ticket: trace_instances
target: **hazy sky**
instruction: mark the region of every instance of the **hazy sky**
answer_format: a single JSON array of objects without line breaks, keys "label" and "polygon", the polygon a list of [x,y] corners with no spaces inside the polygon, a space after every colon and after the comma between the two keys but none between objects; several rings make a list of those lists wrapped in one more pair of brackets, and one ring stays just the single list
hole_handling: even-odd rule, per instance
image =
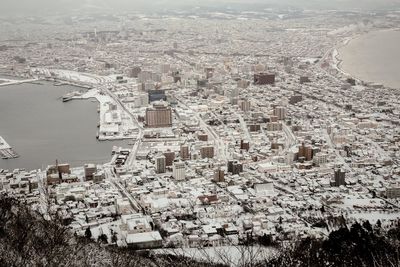
[{"label": "hazy sky", "polygon": [[380,8],[391,7],[395,4],[400,5],[400,0],[0,0],[0,13],[8,15],[32,13],[65,12],[80,10],[90,11],[103,10],[128,11],[156,10],[171,9],[186,7],[205,6],[225,6],[241,4],[242,6],[251,8],[254,3],[259,3],[267,5],[270,4],[288,5],[307,8],[308,9],[313,7],[320,8],[340,9],[355,8]]}]

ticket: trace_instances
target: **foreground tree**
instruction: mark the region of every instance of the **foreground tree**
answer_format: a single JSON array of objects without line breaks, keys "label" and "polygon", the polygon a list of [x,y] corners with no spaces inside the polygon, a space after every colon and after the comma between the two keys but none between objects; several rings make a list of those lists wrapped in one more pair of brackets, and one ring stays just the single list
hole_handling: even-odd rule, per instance
[{"label": "foreground tree", "polygon": [[362,224],[357,223],[353,224],[350,229],[344,228],[331,232],[327,240],[317,240],[309,238],[298,242],[293,246],[285,249],[281,254],[265,263],[266,266],[348,266],[372,266],[377,267],[396,266],[400,266],[400,233],[400,229],[398,226],[384,233],[380,231],[374,232],[370,223],[367,221]]},{"label": "foreground tree", "polygon": [[[175,259],[165,256],[160,256],[154,257],[147,254],[140,254],[132,250],[113,247],[105,247],[85,237],[79,237],[71,233],[68,228],[62,224],[62,220],[56,216],[50,220],[46,220],[44,216],[35,211],[31,210],[30,207],[13,198],[0,195],[0,266],[14,267],[27,266],[52,266],[56,267],[95,266],[119,267],[132,266],[157,266],[161,267],[166,266],[192,266],[190,267],[211,266],[207,263],[197,262],[191,259],[183,258]],[[93,237],[91,232],[88,227],[86,231],[86,237]],[[107,242],[106,236],[100,236],[100,241]]]}]

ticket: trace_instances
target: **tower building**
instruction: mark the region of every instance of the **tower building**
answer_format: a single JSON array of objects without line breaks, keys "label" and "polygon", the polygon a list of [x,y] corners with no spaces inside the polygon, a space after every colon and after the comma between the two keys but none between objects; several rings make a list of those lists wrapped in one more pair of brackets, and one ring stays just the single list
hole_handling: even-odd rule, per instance
[{"label": "tower building", "polygon": [[151,108],[147,108],[146,110],[145,119],[146,127],[152,128],[161,127],[171,127],[172,125],[172,113],[171,109],[166,102],[160,102],[162,101],[158,102],[155,102]]}]

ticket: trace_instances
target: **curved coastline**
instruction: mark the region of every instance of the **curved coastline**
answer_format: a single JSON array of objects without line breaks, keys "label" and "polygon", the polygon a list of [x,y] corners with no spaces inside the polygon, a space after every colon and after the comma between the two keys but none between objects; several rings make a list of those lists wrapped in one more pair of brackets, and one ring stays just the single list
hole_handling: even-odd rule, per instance
[{"label": "curved coastline", "polygon": [[344,59],[342,57],[340,51],[341,49],[345,49],[350,43],[365,36],[369,34],[385,32],[400,31],[400,27],[396,28],[384,29],[373,30],[365,33],[360,34],[356,34],[343,40],[340,44],[335,46],[332,53],[332,58],[334,62],[332,67],[336,69],[338,72],[347,77],[352,78],[358,81],[373,84],[382,84],[386,88],[392,89],[396,89],[395,87],[387,85],[387,82],[381,80],[365,79],[360,77],[348,70],[345,70],[343,66]]},{"label": "curved coastline", "polygon": [[362,34],[357,34],[353,36],[346,39],[338,46],[334,47],[333,52],[334,54],[336,51],[336,54],[332,56],[334,60],[334,68],[338,70],[341,74],[360,81],[361,79],[350,73],[345,71],[342,66],[343,64],[343,60],[340,55],[340,49],[343,49],[356,39],[357,39],[364,35]]},{"label": "curved coastline", "polygon": [[[2,94],[1,98],[4,104],[5,94],[12,99],[18,99],[23,102],[12,106],[20,112],[29,114],[26,110],[32,111],[30,106],[25,103],[31,103],[32,107],[43,106],[47,108],[39,108],[43,114],[50,114],[48,117],[42,116],[37,120],[43,124],[28,124],[32,122],[28,116],[20,115],[18,119],[19,121],[11,119],[7,120],[3,118],[8,114],[4,113],[1,119],[2,123],[2,130],[0,134],[9,142],[20,156],[20,158],[9,160],[4,160],[0,159],[0,168],[12,170],[18,168],[24,168],[28,170],[42,169],[56,159],[70,163],[72,167],[79,167],[86,163],[92,163],[99,164],[108,163],[111,158],[110,154],[113,146],[126,146],[126,140],[114,140],[107,142],[100,141],[95,138],[99,116],[96,111],[99,102],[96,98],[92,98],[86,103],[77,103],[81,101],[71,101],[71,103],[65,104],[60,100],[60,96],[66,92],[77,89],[73,86],[53,87],[52,83],[45,83],[42,85],[37,85],[23,84],[4,87],[0,90]],[[2,106],[3,109],[7,109],[9,113],[15,112],[14,109]],[[32,94],[33,90],[36,98],[26,97],[25,96]],[[46,110],[58,110],[61,112],[47,112]],[[85,113],[85,120],[80,120]],[[50,130],[42,130],[48,126]],[[47,98],[42,98],[43,94]],[[53,127],[55,121],[57,125]]]}]

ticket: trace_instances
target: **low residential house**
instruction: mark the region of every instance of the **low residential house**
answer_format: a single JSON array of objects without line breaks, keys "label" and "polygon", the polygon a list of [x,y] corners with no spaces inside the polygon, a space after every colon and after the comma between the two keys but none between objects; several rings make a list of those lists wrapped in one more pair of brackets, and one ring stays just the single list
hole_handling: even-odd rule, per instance
[{"label": "low residential house", "polygon": [[238,234],[238,230],[236,226],[232,223],[228,223],[223,225],[223,230],[226,236],[227,235],[234,235]]},{"label": "low residential house", "polygon": [[217,203],[219,200],[217,195],[202,195],[204,196],[199,196],[198,199],[200,200],[201,204],[205,205],[209,205],[215,203]]}]

